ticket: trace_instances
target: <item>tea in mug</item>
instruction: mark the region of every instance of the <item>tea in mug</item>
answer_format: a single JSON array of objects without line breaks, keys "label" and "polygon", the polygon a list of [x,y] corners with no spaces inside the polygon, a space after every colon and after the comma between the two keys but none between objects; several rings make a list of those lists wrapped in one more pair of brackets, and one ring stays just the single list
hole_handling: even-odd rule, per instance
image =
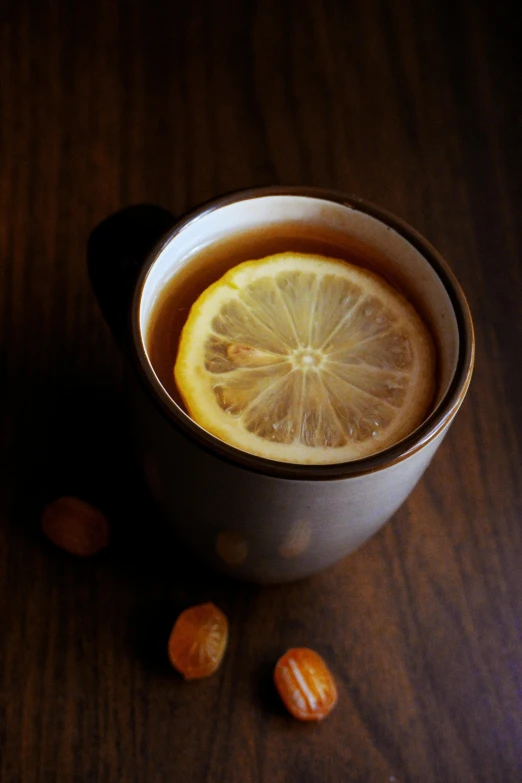
[{"label": "tea in mug", "polygon": [[168,393],[206,430],[232,446],[261,457],[296,464],[324,464],[350,461],[382,451],[410,434],[425,419],[434,398],[436,355],[433,338],[417,308],[389,275],[385,258],[358,240],[297,224],[285,224],[237,234],[197,250],[168,284],[154,309],[147,338],[149,355],[156,374]]}]

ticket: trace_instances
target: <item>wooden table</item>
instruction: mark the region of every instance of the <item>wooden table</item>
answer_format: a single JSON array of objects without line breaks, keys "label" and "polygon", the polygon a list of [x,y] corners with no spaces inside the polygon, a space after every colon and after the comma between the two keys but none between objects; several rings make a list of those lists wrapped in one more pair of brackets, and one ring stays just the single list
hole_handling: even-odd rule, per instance
[{"label": "wooden table", "polygon": [[[4,783],[200,783],[346,783],[514,783],[522,780],[522,660],[521,281],[520,41],[516,37],[515,2],[337,0],[230,2],[9,0],[0,5],[0,233],[2,378],[0,572],[0,780]],[[179,212],[230,189],[269,183],[311,184],[348,190],[382,205],[417,227],[448,259],[467,293],[476,324],[478,354],[470,395],[430,468],[402,509],[366,546],[340,564],[299,584],[266,588],[238,584],[208,572],[185,553],[163,545],[155,511],[128,456],[121,360],[90,290],[85,261],[86,236],[103,217],[125,205],[149,200]],[[166,639],[178,611],[202,600],[213,600],[230,616],[231,641],[223,669],[210,680],[186,685],[166,662]],[[339,706],[323,724],[301,725],[285,713],[271,683],[273,663],[287,646],[311,645],[326,657],[340,685]],[[79,561],[48,544],[39,529],[42,507],[60,494],[76,494],[99,505],[110,515],[114,529],[113,545],[99,558]]]}]

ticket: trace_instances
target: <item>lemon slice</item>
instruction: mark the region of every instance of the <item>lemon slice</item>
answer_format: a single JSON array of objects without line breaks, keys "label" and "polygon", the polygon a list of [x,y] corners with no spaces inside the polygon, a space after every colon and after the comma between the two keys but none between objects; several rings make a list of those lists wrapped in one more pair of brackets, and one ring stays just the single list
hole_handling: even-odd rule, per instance
[{"label": "lemon slice", "polygon": [[189,414],[199,425],[223,441],[246,452],[274,460],[302,464],[322,464],[344,462],[375,453],[402,439],[420,424],[432,400],[434,385],[434,348],[427,328],[409,301],[377,275],[342,261],[320,256],[288,252],[237,265],[202,293],[193,305],[181,336],[173,375]]}]

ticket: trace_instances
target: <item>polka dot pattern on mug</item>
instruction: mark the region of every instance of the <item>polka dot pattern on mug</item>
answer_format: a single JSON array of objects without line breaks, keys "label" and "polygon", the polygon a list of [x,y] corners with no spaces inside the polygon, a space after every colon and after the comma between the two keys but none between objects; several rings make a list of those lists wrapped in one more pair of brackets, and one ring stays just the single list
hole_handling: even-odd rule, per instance
[{"label": "polka dot pattern on mug", "polygon": [[245,561],[248,555],[249,548],[246,539],[239,533],[232,531],[222,531],[217,537],[215,545],[216,551],[219,557],[228,565],[239,565]]},{"label": "polka dot pattern on mug", "polygon": [[311,539],[311,524],[308,520],[299,519],[291,526],[279,548],[279,553],[282,557],[287,559],[297,557],[303,554],[309,547]]}]

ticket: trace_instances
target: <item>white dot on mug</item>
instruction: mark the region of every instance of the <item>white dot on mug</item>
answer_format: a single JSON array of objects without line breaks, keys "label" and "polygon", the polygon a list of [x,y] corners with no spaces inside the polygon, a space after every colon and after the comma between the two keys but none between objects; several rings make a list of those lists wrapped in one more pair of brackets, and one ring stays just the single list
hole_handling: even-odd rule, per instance
[{"label": "white dot on mug", "polygon": [[239,533],[231,531],[223,531],[217,537],[215,545],[217,554],[223,561],[229,565],[239,565],[244,562],[248,554],[248,545],[246,539]]},{"label": "white dot on mug", "polygon": [[146,452],[143,459],[143,472],[147,486],[153,497],[156,501],[161,501],[163,493],[162,483],[158,467],[154,455],[150,452]]},{"label": "white dot on mug", "polygon": [[307,520],[300,519],[293,524],[285,536],[283,541],[279,547],[279,554],[284,558],[291,558],[300,556],[306,551],[310,544],[311,538],[311,523]]}]

